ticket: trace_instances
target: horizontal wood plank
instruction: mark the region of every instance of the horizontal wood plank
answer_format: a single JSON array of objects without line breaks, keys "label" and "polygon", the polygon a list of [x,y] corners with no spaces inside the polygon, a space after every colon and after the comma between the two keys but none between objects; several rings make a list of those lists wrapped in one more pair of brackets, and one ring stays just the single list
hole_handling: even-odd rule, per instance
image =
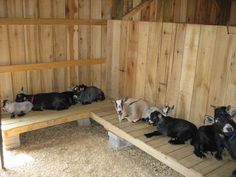
[{"label": "horizontal wood plank", "polygon": [[59,19],[51,18],[39,19],[21,18],[0,18],[0,25],[107,25],[107,20],[99,19]]},{"label": "horizontal wood plank", "polygon": [[63,61],[44,63],[30,64],[14,65],[0,66],[0,73],[16,72],[23,71],[41,70],[47,69],[60,68],[70,67],[79,66],[89,65],[104,64],[106,60],[102,58],[98,59],[91,59],[75,60]]}]

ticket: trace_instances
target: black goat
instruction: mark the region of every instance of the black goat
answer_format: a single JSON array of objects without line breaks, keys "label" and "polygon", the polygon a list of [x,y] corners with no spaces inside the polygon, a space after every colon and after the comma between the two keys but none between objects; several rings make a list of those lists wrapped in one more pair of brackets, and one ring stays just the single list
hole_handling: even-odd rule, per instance
[{"label": "black goat", "polygon": [[236,177],[236,171],[235,169],[232,173],[232,177]]},{"label": "black goat", "polygon": [[157,127],[158,131],[155,131],[150,133],[144,134],[147,138],[149,138],[153,136],[165,135],[171,137],[171,138],[169,141],[170,144],[185,144],[185,141],[189,140],[187,139],[191,139],[196,136],[197,131],[197,127],[193,124],[192,123],[185,120],[162,115],[160,112],[156,111],[152,113],[151,112],[151,117],[149,121],[149,123],[150,123]]},{"label": "black goat", "polygon": [[50,110],[62,110],[67,109],[69,108],[71,104],[70,101],[66,95],[62,93],[52,92],[50,93],[41,93],[33,95],[27,95],[23,93],[17,94],[16,97],[15,101],[17,102],[30,101],[33,105],[32,111],[41,111],[45,109]]},{"label": "black goat", "polygon": [[230,106],[223,106],[219,107],[214,107],[214,116],[205,116],[205,118],[213,123],[212,125],[203,126],[199,127],[197,135],[193,141],[194,151],[195,155],[201,158],[202,158],[206,157],[205,153],[209,152],[214,153],[212,152],[216,152],[215,157],[216,159],[221,160],[222,160],[222,152],[224,148],[225,147],[229,152],[233,159],[236,159],[236,126],[233,120],[231,119],[235,114],[234,112],[230,112]]},{"label": "black goat", "polygon": [[91,104],[93,102],[101,101],[105,99],[105,96],[102,90],[94,86],[87,86],[83,84],[78,86],[76,86],[71,90],[76,93],[77,97],[77,101],[82,104],[84,105],[85,104]]},{"label": "black goat", "polygon": [[74,105],[78,103],[77,100],[77,96],[75,92],[73,91],[66,91],[61,93],[64,94],[67,98],[69,101],[70,105]]}]

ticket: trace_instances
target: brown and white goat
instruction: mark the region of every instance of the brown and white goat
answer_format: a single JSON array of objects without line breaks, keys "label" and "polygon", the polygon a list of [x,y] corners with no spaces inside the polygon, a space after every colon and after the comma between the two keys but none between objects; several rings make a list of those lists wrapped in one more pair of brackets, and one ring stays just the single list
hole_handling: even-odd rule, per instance
[{"label": "brown and white goat", "polygon": [[119,118],[119,121],[121,121],[126,118],[129,122],[136,122],[141,119],[143,118],[143,116],[147,111],[149,107],[148,103],[146,102],[142,99],[128,98],[123,98],[125,99],[121,99],[113,101],[116,110]]}]

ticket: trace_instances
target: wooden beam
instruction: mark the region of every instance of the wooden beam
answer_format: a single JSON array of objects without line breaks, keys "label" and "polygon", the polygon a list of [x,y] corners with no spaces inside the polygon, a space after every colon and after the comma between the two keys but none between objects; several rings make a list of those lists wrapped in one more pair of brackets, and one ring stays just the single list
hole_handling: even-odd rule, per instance
[{"label": "wooden beam", "polygon": [[93,19],[54,19],[50,18],[46,19],[38,19],[20,18],[0,18],[0,25],[107,25],[107,20]]},{"label": "wooden beam", "polygon": [[139,12],[146,8],[153,0],[147,0],[141,3],[128,13],[124,16],[123,17],[122,19],[124,20],[128,20],[138,13]]},{"label": "wooden beam", "polygon": [[25,71],[40,70],[57,68],[70,67],[79,66],[100,64],[104,64],[105,63],[105,59],[101,58],[102,59],[86,59],[74,60],[64,61],[45,63],[30,64],[14,65],[0,66],[0,73],[17,72],[21,71]]}]

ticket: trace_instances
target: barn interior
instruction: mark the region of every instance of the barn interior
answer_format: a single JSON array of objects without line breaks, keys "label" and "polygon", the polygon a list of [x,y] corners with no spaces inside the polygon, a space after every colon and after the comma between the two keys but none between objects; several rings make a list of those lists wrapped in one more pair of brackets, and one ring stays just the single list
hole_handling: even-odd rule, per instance
[{"label": "barn interior", "polygon": [[[223,161],[218,161],[212,155],[204,159],[196,157],[193,153],[193,147],[188,143],[184,145],[176,146],[168,144],[169,138],[163,137],[144,138],[144,134],[156,128],[143,122],[130,123],[126,120],[119,122],[112,100],[126,97],[143,99],[151,105],[175,105],[172,116],[185,119],[193,123],[198,127],[204,125],[203,116],[214,114],[211,105],[221,106],[230,104],[233,110],[236,106],[236,0],[79,0],[0,0],[0,93],[1,105],[4,99],[14,100],[16,95],[22,90],[26,93],[31,94],[68,91],[76,85],[83,84],[100,88],[105,94],[107,100],[87,105],[75,105],[67,110],[59,111],[33,111],[25,116],[12,119],[5,112],[1,112],[1,129],[3,140],[2,156],[5,162],[6,170],[0,170],[0,176],[100,176],[230,176],[236,167],[236,163],[225,150],[223,154]],[[108,138],[107,131],[132,144],[132,147],[116,150],[107,147]],[[76,124],[86,118],[90,118],[92,123],[87,126]]]}]

